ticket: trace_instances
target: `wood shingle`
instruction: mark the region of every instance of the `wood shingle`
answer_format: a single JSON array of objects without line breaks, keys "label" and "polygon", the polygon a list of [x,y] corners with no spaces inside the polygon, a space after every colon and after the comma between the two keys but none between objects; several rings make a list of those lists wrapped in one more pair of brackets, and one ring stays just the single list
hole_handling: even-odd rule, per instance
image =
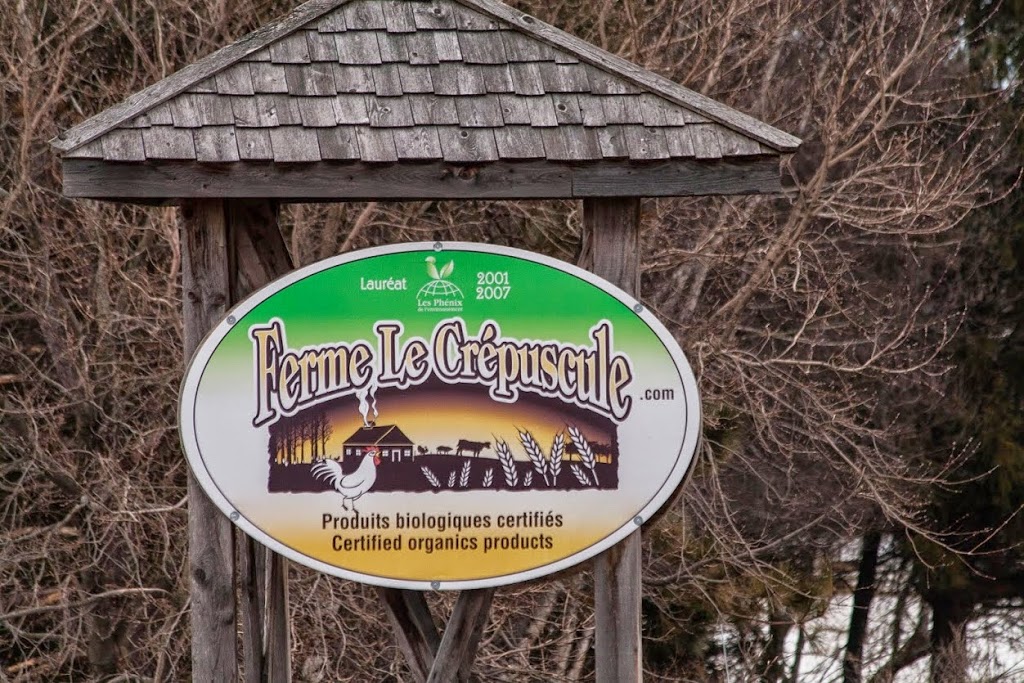
[{"label": "wood shingle", "polygon": [[240,159],[254,161],[268,161],[273,160],[273,151],[269,131],[265,129],[255,129],[239,128],[235,130],[236,142]]},{"label": "wood shingle", "polygon": [[321,129],[317,131],[322,160],[341,160],[348,161],[360,159],[360,153],[355,134],[355,128],[338,126],[339,127]]}]

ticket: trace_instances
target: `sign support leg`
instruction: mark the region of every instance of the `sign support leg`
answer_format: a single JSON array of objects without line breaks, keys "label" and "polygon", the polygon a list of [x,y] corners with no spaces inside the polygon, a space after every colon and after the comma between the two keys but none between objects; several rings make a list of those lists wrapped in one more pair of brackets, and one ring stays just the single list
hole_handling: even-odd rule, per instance
[{"label": "sign support leg", "polygon": [[436,629],[429,607],[426,602],[423,592],[380,587],[378,594],[386,610],[394,631],[399,649],[404,655],[408,666],[416,683],[425,683],[432,667],[441,639]]},{"label": "sign support leg", "polygon": [[292,680],[291,672],[288,581],[288,563],[286,559],[263,546],[249,539],[263,556],[263,563],[266,569],[266,609],[264,618],[267,680],[271,683],[287,683]]},{"label": "sign support leg", "polygon": [[[287,574],[288,568],[286,560],[251,538],[239,534],[238,552],[240,580],[244,599],[241,605],[242,636],[242,652],[246,683],[286,683],[291,680]],[[293,266],[278,225],[278,208],[275,202],[263,200],[229,200],[226,206],[230,251],[230,294],[232,304],[239,302],[256,289],[291,271]]]},{"label": "sign support leg", "polygon": [[467,682],[473,680],[472,669],[480,639],[487,623],[491,601],[495,592],[493,588],[463,591],[458,598],[454,611],[442,638],[438,634],[423,592],[378,587],[378,593],[386,609],[395,632],[399,649],[404,653],[415,683],[432,683],[454,681]]},{"label": "sign support leg", "polygon": [[[629,683],[642,680],[641,616],[641,534],[638,530],[595,559],[595,594],[596,628],[595,640],[596,680],[600,683]],[[640,247],[639,240],[640,198],[596,198],[584,200],[583,236],[585,246],[581,264],[639,299],[640,293]]]},{"label": "sign support leg", "polygon": [[494,587],[461,591],[450,620],[440,644],[427,683],[448,683],[455,680],[468,681],[481,636],[488,620],[490,607],[495,591]]},{"label": "sign support leg", "polygon": [[[217,681],[227,683],[237,680],[233,525],[211,501],[189,471],[188,478],[188,534],[191,587],[192,679],[199,681]],[[226,313],[230,298],[229,285],[228,233],[224,203],[217,200],[188,201],[181,208],[181,246],[185,359],[190,358],[205,335]]]},{"label": "sign support leg", "polygon": [[[207,332],[222,319],[231,304],[239,301],[254,289],[291,270],[291,262],[277,226],[277,206],[270,201],[238,201],[203,200],[186,202],[181,208],[181,229],[185,357],[189,359]],[[192,586],[192,679],[228,682],[238,680],[235,584],[235,536],[232,524],[208,498],[189,472],[189,552]],[[290,654],[287,601],[287,566],[285,560],[254,541],[238,536],[239,576],[242,588],[243,655],[247,682],[290,681]]]}]

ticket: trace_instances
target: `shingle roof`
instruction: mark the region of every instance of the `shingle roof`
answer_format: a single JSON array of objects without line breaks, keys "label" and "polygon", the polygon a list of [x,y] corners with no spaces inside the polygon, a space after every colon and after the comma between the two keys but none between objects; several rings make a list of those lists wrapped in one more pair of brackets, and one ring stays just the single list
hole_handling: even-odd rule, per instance
[{"label": "shingle roof", "polygon": [[406,160],[469,163],[507,160],[596,161],[606,159],[654,160],[684,158],[710,159],[793,152],[800,140],[657,76],[492,0],[314,0],[297,9],[288,17],[200,61],[72,129],[53,142],[65,157],[124,162],[171,160],[226,163],[242,161],[306,162],[329,161],[397,162]]}]

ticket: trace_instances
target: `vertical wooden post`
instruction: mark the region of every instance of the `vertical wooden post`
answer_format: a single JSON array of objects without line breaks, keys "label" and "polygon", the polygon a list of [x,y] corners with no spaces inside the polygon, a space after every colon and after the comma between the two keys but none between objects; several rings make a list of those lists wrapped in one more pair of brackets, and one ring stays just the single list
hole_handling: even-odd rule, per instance
[{"label": "vertical wooden post", "polygon": [[250,540],[263,556],[262,564],[265,568],[265,609],[264,624],[265,628],[266,680],[270,683],[287,683],[291,681],[290,639],[288,582],[288,563],[283,557]]},{"label": "vertical wooden post", "polygon": [[[637,531],[595,559],[595,595],[596,629],[595,639],[596,679],[598,683],[629,683],[642,680],[641,617],[641,532]],[[591,261],[584,266],[636,297],[640,297],[640,251],[639,240],[640,198],[584,199],[584,258]]]},{"label": "vertical wooden post", "polygon": [[[268,201],[234,201],[204,200],[187,202],[181,207],[182,257],[185,355],[190,358],[209,329],[222,319],[230,305],[271,280],[291,270],[291,262],[278,228],[276,205]],[[235,544],[232,524],[208,499],[190,473],[188,485],[189,505],[189,552],[191,572],[193,680],[237,681],[237,638],[235,592]],[[290,652],[287,605],[287,565],[283,559],[250,539],[239,537],[238,544],[244,667],[247,681],[254,683],[290,681]]]},{"label": "vertical wooden post", "polygon": [[[240,586],[243,598],[241,606],[243,668],[246,683],[286,683],[291,680],[290,657],[290,636],[288,619],[287,560],[250,538],[240,536],[238,544]],[[231,303],[236,303],[255,290],[292,270],[292,263],[278,225],[278,206],[274,202],[263,200],[230,200],[226,207],[229,242]]]},{"label": "vertical wooden post", "polygon": [[286,560],[249,537],[240,534],[238,539],[239,581],[243,601],[240,607],[243,669],[246,683],[286,683],[291,680],[287,574],[288,566]]},{"label": "vertical wooden post", "polygon": [[[189,471],[188,482],[189,519],[188,532],[191,587],[192,680],[228,683],[237,680],[233,528],[231,523],[210,500]],[[185,202],[181,209],[181,244],[185,358],[189,359],[207,332],[227,313],[230,297],[230,286],[227,221],[224,203],[215,199]]]},{"label": "vertical wooden post", "polygon": [[236,545],[239,592],[241,600],[239,606],[242,644],[241,649],[243,679],[245,683],[263,683],[266,669],[266,659],[263,617],[266,607],[265,590],[261,590],[265,585],[265,567],[254,544],[242,534],[236,534]]}]

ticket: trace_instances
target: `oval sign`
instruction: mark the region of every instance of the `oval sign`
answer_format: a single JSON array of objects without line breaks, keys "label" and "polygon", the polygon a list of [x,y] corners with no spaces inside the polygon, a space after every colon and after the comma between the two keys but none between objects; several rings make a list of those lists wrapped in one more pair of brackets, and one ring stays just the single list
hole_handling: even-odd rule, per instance
[{"label": "oval sign", "polygon": [[293,560],[323,572],[370,584],[413,589],[462,589],[509,584],[558,572],[593,556],[624,538],[657,511],[680,485],[694,457],[700,429],[700,406],[694,375],[672,335],[628,294],[590,273],[559,261],[519,250],[467,243],[387,246],[344,255],[296,271],[251,295],[212,331],[195,354],[182,387],[180,406],[180,433],[192,471],[210,497],[245,533]]}]

